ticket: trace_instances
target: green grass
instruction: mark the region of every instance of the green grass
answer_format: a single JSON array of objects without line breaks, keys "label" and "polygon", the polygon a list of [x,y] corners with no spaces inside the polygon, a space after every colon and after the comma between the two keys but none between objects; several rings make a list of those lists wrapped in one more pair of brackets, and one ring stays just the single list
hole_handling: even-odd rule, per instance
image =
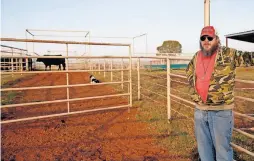
[{"label": "green grass", "polygon": [[[21,75],[19,74],[7,75],[3,75],[2,73],[1,78],[1,86],[2,90],[4,88],[14,87],[12,86],[16,84],[16,83],[24,80],[29,79],[35,75],[33,74],[25,74]],[[4,91],[6,92],[1,92],[1,105],[7,105],[14,104],[16,103],[18,98],[22,98],[22,92],[18,91]],[[16,110],[16,107],[12,107],[10,108],[6,108],[2,109],[2,117],[3,119],[6,115],[10,115],[15,114]]]},{"label": "green grass", "polygon": [[10,74],[6,75],[8,74],[1,74],[1,88],[5,87],[5,88],[10,86],[14,84],[19,80],[29,79],[31,77],[35,75],[33,74],[21,74],[23,75],[19,74],[12,74],[14,75]]},{"label": "green grass", "polygon": [[7,75],[3,74],[1,76],[1,86],[2,86],[8,83],[9,82],[13,81],[20,78],[24,77],[26,75],[18,75],[14,74],[13,76],[10,74]]},{"label": "green grass", "polygon": [[2,95],[2,97],[1,104],[4,105],[13,104],[15,100],[16,95],[17,97],[17,92],[8,91],[10,92],[6,92],[6,94]]}]

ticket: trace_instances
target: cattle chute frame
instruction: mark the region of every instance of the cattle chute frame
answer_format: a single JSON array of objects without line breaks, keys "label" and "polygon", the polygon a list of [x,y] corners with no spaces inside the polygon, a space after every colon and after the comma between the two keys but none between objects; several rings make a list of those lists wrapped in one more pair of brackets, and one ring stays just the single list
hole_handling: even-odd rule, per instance
[{"label": "cattle chute frame", "polygon": [[[33,102],[18,104],[3,105],[1,108],[7,108],[21,106],[39,105],[43,104],[54,103],[67,102],[67,112],[63,113],[32,117],[2,121],[1,120],[1,124],[31,120],[38,119],[60,116],[82,113],[120,108],[128,108],[129,111],[132,106],[132,83],[131,74],[132,68],[131,63],[132,65],[131,54],[131,44],[111,43],[104,43],[88,42],[66,41],[45,40],[27,39],[3,38],[1,38],[1,41],[25,42],[42,43],[62,44],[66,44],[66,50],[67,56],[14,56],[14,58],[23,58],[27,59],[32,58],[42,58],[46,59],[55,58],[62,58],[66,59],[66,71],[33,71],[27,72],[28,71],[13,72],[4,73],[2,71],[1,74],[25,74],[50,73],[66,73],[66,85],[50,86],[35,87],[13,88],[9,88],[1,89],[1,91],[10,91],[39,89],[62,88],[66,88],[66,92],[67,94],[66,99],[50,101]],[[74,72],[88,72],[99,71],[97,70],[69,70],[69,65],[68,58],[91,59],[117,59],[121,58],[129,60],[129,64],[128,69],[111,69],[106,71],[129,71],[128,76],[128,81],[111,82],[95,84],[81,84],[69,85],[69,73]],[[104,56],[68,56],[68,44],[85,45],[111,46],[127,47],[128,49],[129,56],[124,57]],[[129,87],[129,91],[126,93],[109,95],[99,96],[80,98],[76,98],[70,99],[69,90],[70,87],[78,87],[95,85],[118,84],[123,84],[128,82]],[[95,99],[98,98],[103,98],[118,97],[121,96],[128,96],[129,100],[127,105],[123,105],[104,108],[101,108],[89,110],[84,110],[80,111],[70,112],[70,102],[74,101]]]}]

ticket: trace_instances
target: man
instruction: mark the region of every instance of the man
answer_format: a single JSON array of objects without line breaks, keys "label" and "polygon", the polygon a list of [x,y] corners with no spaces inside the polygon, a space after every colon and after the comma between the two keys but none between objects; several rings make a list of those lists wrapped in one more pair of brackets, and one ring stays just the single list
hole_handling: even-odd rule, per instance
[{"label": "man", "polygon": [[221,46],[219,38],[213,26],[207,26],[202,29],[200,37],[200,49],[193,57],[186,69],[187,77],[191,87],[191,98],[196,104],[194,116],[195,120],[195,133],[197,141],[199,155],[202,161],[233,161],[233,150],[230,145],[234,121],[232,109],[234,108],[234,96],[235,74],[236,65],[235,64],[236,55],[237,51],[234,49],[223,47]]}]

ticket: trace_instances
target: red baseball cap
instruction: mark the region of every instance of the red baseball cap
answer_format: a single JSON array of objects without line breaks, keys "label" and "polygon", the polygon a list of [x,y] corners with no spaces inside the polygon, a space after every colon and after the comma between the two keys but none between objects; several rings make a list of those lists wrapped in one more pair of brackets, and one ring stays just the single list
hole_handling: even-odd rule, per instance
[{"label": "red baseball cap", "polygon": [[200,37],[206,35],[213,37],[216,35],[216,32],[213,26],[206,26],[202,29]]}]

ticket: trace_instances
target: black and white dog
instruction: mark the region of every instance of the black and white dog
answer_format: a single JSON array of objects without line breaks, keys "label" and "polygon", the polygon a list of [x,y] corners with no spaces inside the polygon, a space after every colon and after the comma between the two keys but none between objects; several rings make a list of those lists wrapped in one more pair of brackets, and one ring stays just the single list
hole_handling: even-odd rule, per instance
[{"label": "black and white dog", "polygon": [[90,75],[90,83],[93,83],[91,84],[96,83],[100,83],[100,81],[96,79],[93,75]]}]

